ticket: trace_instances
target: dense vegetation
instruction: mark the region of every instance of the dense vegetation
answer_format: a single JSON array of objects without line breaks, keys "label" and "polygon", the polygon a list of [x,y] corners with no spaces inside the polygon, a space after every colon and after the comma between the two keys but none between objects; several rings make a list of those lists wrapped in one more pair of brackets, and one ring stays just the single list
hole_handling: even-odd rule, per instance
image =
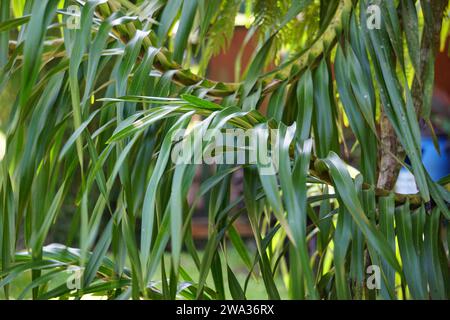
[{"label": "dense vegetation", "polygon": [[[430,119],[435,59],[441,43],[447,39],[449,24],[446,0],[406,0],[390,1],[346,0],[117,0],[101,1],[12,0],[0,2],[0,88],[6,152],[0,164],[0,285],[6,297],[43,299],[81,297],[90,293],[114,299],[201,299],[246,298],[249,281],[263,281],[267,298],[280,299],[280,286],[285,286],[291,299],[447,299],[449,295],[448,206],[450,198],[447,178],[433,182],[422,163],[420,126],[434,127]],[[260,164],[175,165],[171,162],[172,134],[182,128],[190,128],[188,135],[210,129],[278,129],[277,146],[279,165],[278,174],[262,174]],[[258,45],[249,65],[240,76],[238,60],[236,81],[228,84],[205,78],[210,60],[231,42],[237,15],[242,16]],[[202,250],[191,234],[192,217],[201,198],[207,203],[208,239]],[[400,167],[405,166],[414,174],[419,194],[399,195],[393,189]],[[247,281],[238,281],[228,253],[235,250],[246,267]],[[254,238],[243,240],[233,223],[242,216],[248,217]],[[49,234],[63,221],[69,221],[62,245],[48,244]],[[67,285],[67,274],[74,266],[83,271],[79,291]],[[380,288],[367,287],[368,269],[372,264],[380,268]],[[231,196],[236,174],[243,174],[242,192],[236,199]],[[197,191],[191,192],[198,169],[209,170]],[[11,294],[23,273],[32,275],[17,296]],[[197,272],[186,272],[185,257],[191,259]],[[71,4],[81,8],[80,22],[73,14]],[[284,283],[274,281],[275,275],[281,275]],[[347,165],[350,158],[355,169]]]}]

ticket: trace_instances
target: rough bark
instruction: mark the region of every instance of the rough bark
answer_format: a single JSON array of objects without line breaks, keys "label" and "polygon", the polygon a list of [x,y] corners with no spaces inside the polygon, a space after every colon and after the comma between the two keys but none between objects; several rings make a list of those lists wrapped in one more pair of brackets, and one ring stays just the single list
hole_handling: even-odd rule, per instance
[{"label": "rough bark", "polygon": [[387,190],[392,190],[396,183],[401,166],[396,158],[404,159],[405,154],[404,150],[399,142],[393,127],[383,111],[380,122],[380,138],[381,144],[379,150],[379,172],[377,186],[379,188]]},{"label": "rough bark", "polygon": [[[439,44],[443,14],[448,3],[448,0],[422,0],[422,2],[428,2],[431,7],[434,24],[425,24],[422,38],[420,54],[420,70],[418,70],[412,86],[412,93],[415,110],[419,120],[424,102],[424,84],[426,80],[426,70],[429,60],[435,58]],[[381,142],[379,156],[379,171],[377,187],[382,189],[391,190],[394,188],[401,166],[396,158],[404,159],[405,153],[395,134],[394,130],[383,111],[380,123],[380,138]]]}]

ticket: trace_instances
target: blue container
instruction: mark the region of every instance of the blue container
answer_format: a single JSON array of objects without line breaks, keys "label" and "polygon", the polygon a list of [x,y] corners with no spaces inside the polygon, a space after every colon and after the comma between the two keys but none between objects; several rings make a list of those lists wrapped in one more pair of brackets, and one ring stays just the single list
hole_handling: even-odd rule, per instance
[{"label": "blue container", "polygon": [[[442,178],[450,174],[450,141],[445,135],[438,138],[441,154],[439,155],[434,146],[433,141],[430,137],[422,137],[422,157],[423,163],[433,181],[437,181]],[[395,187],[395,191],[402,194],[414,194],[418,192],[414,177],[407,169],[403,168],[401,170]],[[406,163],[410,165],[409,159],[406,159]]]},{"label": "blue container", "polygon": [[450,142],[445,135],[438,138],[438,142],[440,147],[441,155],[439,155],[434,146],[432,139],[429,137],[422,137],[422,156],[424,165],[433,180],[436,181],[450,174]]}]

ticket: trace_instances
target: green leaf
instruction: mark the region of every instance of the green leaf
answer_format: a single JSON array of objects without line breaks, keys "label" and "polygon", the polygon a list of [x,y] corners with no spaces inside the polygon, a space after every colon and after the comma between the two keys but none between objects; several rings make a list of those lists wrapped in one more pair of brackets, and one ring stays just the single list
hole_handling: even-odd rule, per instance
[{"label": "green leaf", "polygon": [[[383,197],[379,199],[380,223],[380,230],[386,238],[392,249],[395,251],[395,226],[394,222],[395,206],[395,200],[393,194],[392,194],[387,197]],[[381,285],[381,292],[382,296],[386,299],[394,299],[395,289],[395,270],[381,257],[381,264],[382,270],[385,276]]]},{"label": "green leaf", "polygon": [[426,290],[423,283],[420,279],[423,278],[419,275],[422,273],[417,249],[414,245],[412,232],[411,215],[409,208],[409,202],[396,210],[396,226],[398,238],[398,242],[403,265],[403,269],[408,287],[414,299],[425,299],[426,295]]},{"label": "green leaf", "polygon": [[231,295],[234,300],[246,300],[245,294],[236,277],[230,267],[227,264],[227,268],[228,282]]},{"label": "green leaf", "polygon": [[174,43],[173,60],[181,64],[185,50],[187,45],[188,39],[194,20],[197,8],[197,0],[185,0],[181,11],[181,15],[177,32],[175,38]]},{"label": "green leaf", "polygon": [[26,35],[27,42],[25,40],[21,85],[20,105],[22,109],[28,100],[34,85],[38,77],[39,69],[41,65],[41,57],[43,49],[44,41],[43,41],[47,28],[56,12],[56,1],[42,0],[44,1],[34,2],[30,20],[27,26]]},{"label": "green leaf", "polygon": [[337,151],[338,145],[336,124],[335,121],[335,110],[330,95],[330,80],[327,62],[323,59],[314,73],[314,102],[313,121],[315,144],[318,156],[324,158],[331,151]]},{"label": "green leaf", "polygon": [[157,32],[158,40],[158,46],[162,46],[166,39],[168,33],[182,5],[183,0],[169,0],[167,4],[164,8],[160,21]]},{"label": "green leaf", "polygon": [[409,55],[410,55],[412,63],[417,75],[420,77],[420,52],[421,52],[419,36],[419,26],[418,17],[414,0],[401,0],[402,20],[407,42]]},{"label": "green leaf", "polygon": [[336,292],[338,299],[350,299],[350,289],[348,283],[348,277],[345,265],[345,259],[348,248],[350,243],[351,235],[352,222],[351,217],[346,207],[342,206],[343,207],[339,207],[339,211],[337,223],[336,228],[334,235],[334,260],[336,283]]},{"label": "green leaf", "polygon": [[297,93],[298,111],[296,125],[297,123],[297,137],[300,141],[304,141],[310,137],[312,117],[313,111],[313,91],[314,93],[312,74],[308,68],[303,76],[302,76],[297,85]]},{"label": "green leaf", "polygon": [[351,177],[342,161],[335,153],[331,152],[329,156],[324,161],[330,169],[330,172],[336,189],[343,204],[347,209],[356,224],[366,238],[368,242],[386,261],[392,267],[400,273],[401,269],[394,252],[388,243],[386,239],[367,218],[363,210],[357,195],[354,189]]}]

